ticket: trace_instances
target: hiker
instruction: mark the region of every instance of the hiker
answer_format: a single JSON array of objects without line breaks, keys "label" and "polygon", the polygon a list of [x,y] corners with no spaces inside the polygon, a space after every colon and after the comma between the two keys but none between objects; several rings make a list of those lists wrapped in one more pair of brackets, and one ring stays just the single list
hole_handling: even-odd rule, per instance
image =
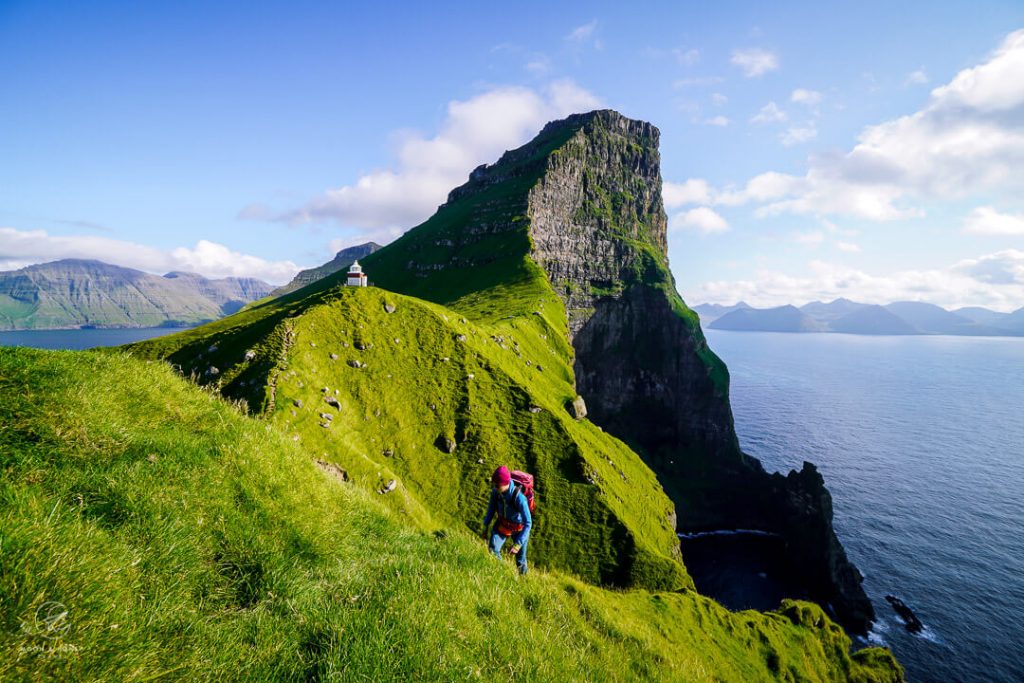
[{"label": "hiker", "polygon": [[[527,546],[532,523],[531,506],[527,497],[527,491],[532,498],[532,477],[519,472],[515,474],[529,478],[529,486],[514,480],[508,467],[502,466],[496,469],[492,476],[492,487],[489,504],[484,521],[483,539],[489,540],[489,547],[496,557],[501,558],[501,548],[509,537],[512,541],[510,552],[515,555],[520,574],[527,574]],[[488,537],[488,526],[497,513],[497,521]]]}]

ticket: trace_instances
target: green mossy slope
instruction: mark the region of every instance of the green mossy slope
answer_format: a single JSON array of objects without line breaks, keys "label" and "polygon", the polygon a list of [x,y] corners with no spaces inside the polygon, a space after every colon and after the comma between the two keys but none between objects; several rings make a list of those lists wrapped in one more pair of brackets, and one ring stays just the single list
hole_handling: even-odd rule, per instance
[{"label": "green mossy slope", "polygon": [[[813,605],[788,602],[777,614],[733,613],[691,592],[606,591],[556,573],[537,572],[520,579],[509,564],[496,563],[464,530],[429,533],[405,522],[375,495],[317,467],[312,454],[277,427],[181,379],[162,363],[147,363],[125,355],[5,349],[0,349],[0,680],[452,680],[457,679],[723,681],[900,681],[903,675],[888,651],[873,649],[848,655],[849,639]],[[48,631],[35,617],[47,602],[63,605],[67,630]]]},{"label": "green mossy slope", "polygon": [[131,347],[137,357],[167,358],[189,376],[255,408],[321,460],[343,468],[348,479],[374,493],[394,489],[380,496],[390,505],[426,530],[457,523],[477,531],[486,506],[489,475],[499,463],[528,470],[536,476],[539,506],[530,548],[535,563],[568,571],[594,583],[666,589],[693,588],[679,558],[671,504],[651,471],[626,446],[588,422],[574,420],[564,406],[574,396],[567,348],[544,316],[523,316],[503,322],[499,335],[444,307],[374,288],[337,288],[310,295],[300,305],[259,307],[208,327]]}]

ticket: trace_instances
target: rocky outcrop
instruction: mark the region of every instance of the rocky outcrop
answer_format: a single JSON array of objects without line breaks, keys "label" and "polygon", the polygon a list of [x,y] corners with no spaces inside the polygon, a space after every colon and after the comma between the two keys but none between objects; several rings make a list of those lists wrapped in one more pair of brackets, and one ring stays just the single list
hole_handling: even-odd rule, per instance
[{"label": "rocky outcrop", "polygon": [[[860,585],[861,575],[848,560],[833,530],[831,497],[813,464],[787,477],[767,474],[756,459],[746,456],[739,448],[728,399],[728,370],[707,346],[696,316],[679,298],[668,265],[666,235],[667,222],[661,195],[659,132],[653,125],[628,119],[612,111],[596,111],[549,124],[538,139],[572,131],[566,142],[547,156],[546,169],[530,193],[528,212],[533,259],[542,267],[567,308],[570,338],[576,353],[575,370],[578,392],[585,398],[591,420],[630,444],[648,462],[677,506],[681,530],[696,531],[720,528],[751,528],[780,533],[785,537],[793,565],[812,598],[833,608],[838,618],[853,631],[864,632],[874,613]],[[478,170],[476,183],[486,183],[485,173]]]}]

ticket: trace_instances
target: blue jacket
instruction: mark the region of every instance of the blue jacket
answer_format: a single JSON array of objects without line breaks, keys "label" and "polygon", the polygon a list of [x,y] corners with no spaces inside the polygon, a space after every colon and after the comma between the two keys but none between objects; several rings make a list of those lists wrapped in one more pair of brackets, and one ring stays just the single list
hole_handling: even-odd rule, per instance
[{"label": "blue jacket", "polygon": [[532,525],[532,518],[527,500],[520,485],[513,482],[505,493],[499,493],[495,488],[491,489],[489,504],[484,521],[484,528],[487,528],[496,512],[502,517],[510,522],[523,525],[523,529],[512,537],[513,541],[520,545],[526,545]]}]

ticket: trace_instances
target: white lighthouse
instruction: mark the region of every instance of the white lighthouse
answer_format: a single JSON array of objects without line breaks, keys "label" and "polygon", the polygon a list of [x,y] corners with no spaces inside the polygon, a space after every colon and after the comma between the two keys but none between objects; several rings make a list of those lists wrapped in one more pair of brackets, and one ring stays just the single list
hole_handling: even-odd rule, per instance
[{"label": "white lighthouse", "polygon": [[356,259],[351,265],[347,274],[346,286],[367,287],[367,275],[362,272],[362,268],[358,262]]}]

